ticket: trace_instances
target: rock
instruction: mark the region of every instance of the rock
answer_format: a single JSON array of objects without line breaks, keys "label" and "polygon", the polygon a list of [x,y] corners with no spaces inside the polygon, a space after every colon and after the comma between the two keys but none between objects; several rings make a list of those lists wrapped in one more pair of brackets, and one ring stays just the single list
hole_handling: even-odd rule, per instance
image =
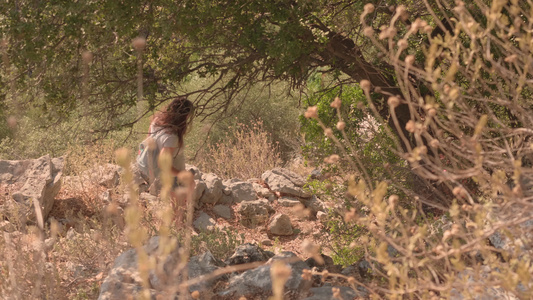
[{"label": "rock", "polygon": [[255,191],[260,198],[265,198],[271,201],[275,200],[276,197],[274,193],[272,192],[267,188],[255,182],[252,184]]},{"label": "rock", "polygon": [[268,239],[269,238],[265,238],[261,240],[261,244],[265,246],[272,246],[273,244],[272,240]]},{"label": "rock", "polygon": [[[485,265],[480,267],[480,269],[475,271],[470,268],[466,269],[458,273],[454,282],[448,299],[455,300],[471,299],[494,300],[499,299],[514,300],[518,300],[518,297],[498,286],[492,286],[488,283],[492,281],[490,277],[494,276],[499,279],[501,279],[502,274],[495,275],[500,271],[496,269],[491,270],[489,266]],[[475,289],[480,286],[484,287],[481,289]]]},{"label": "rock", "polygon": [[324,269],[328,269],[329,272],[331,266],[334,266],[334,262],[332,258],[331,257],[324,254],[321,254],[321,258],[323,259],[323,263],[320,262],[311,257],[312,258],[309,258],[305,261],[307,265],[311,268],[312,268],[316,267],[320,272]]},{"label": "rock", "polygon": [[150,202],[156,202],[158,198],[157,196],[152,195],[148,193],[140,193],[139,198],[141,201]]},{"label": "rock", "polygon": [[283,196],[278,199],[278,204],[285,207],[294,207],[302,204],[297,198],[285,196]]},{"label": "rock", "polygon": [[327,213],[320,211],[318,211],[316,215],[317,219],[322,222],[326,221],[327,219]]},{"label": "rock", "polygon": [[[361,287],[361,290],[355,291],[351,288],[342,286],[340,287],[328,287],[324,286],[320,287],[311,288],[309,292],[311,295],[303,300],[322,300],[351,299],[364,298],[368,297],[368,293],[366,293]],[[333,293],[333,289],[338,289],[342,298],[334,297]]]},{"label": "rock", "polygon": [[199,203],[199,202],[202,197],[204,193],[207,188],[207,186],[205,182],[203,180],[195,179],[195,184],[196,184],[194,192],[194,198],[193,200],[195,204]]},{"label": "rock", "polygon": [[[178,295],[174,292],[176,287],[181,281],[181,276],[176,271],[180,262],[177,244],[175,240],[169,240],[164,243],[165,248],[160,248],[160,237],[152,237],[143,248],[148,260],[155,264],[147,269],[148,275],[150,299],[175,299]],[[139,256],[135,249],[130,249],[119,256],[115,261],[114,265],[101,286],[98,300],[131,299],[139,299],[143,290],[143,285],[138,265]],[[226,265],[223,262],[215,259],[209,251],[198,256],[191,257],[187,265],[189,279],[196,278],[211,273],[217,269]],[[217,281],[226,277],[226,275],[202,281],[189,287],[189,292],[211,290]]]},{"label": "rock", "polygon": [[374,270],[373,270],[371,265],[368,261],[363,259],[364,260],[359,261],[356,266],[359,274],[361,277],[362,278],[368,278],[373,276],[374,274]]},{"label": "rock", "polygon": [[254,227],[258,225],[263,224],[267,222],[269,218],[269,214],[275,211],[269,204],[267,200],[256,200],[254,201],[242,202],[239,208],[238,207],[238,212],[241,216],[241,223],[245,226],[250,227]]},{"label": "rock", "polygon": [[203,174],[202,178],[206,185],[205,191],[199,200],[203,203],[214,204],[222,197],[224,187],[220,178],[216,175],[212,173],[207,174]]},{"label": "rock", "polygon": [[345,276],[352,277],[358,272],[357,268],[354,265],[350,265],[345,268],[341,270],[341,274]]},{"label": "rock", "polygon": [[272,191],[281,193],[281,194],[298,197],[305,198],[311,197],[312,195],[302,189],[303,185],[305,184],[305,180],[300,176],[295,173],[285,169],[281,168],[276,168],[262,174],[261,179],[266,182]]},{"label": "rock", "polygon": [[16,231],[16,227],[8,221],[6,220],[2,221],[0,221],[0,231],[5,232],[11,233],[15,231]]},{"label": "rock", "polygon": [[101,193],[99,197],[102,202],[106,204],[108,204],[112,202],[111,193],[112,191],[109,189],[107,189],[107,190]]},{"label": "rock", "polygon": [[217,203],[227,205],[232,205],[234,200],[233,195],[232,197],[231,192],[229,195],[223,194],[222,196]]},{"label": "rock", "polygon": [[[189,278],[194,278],[209,274],[213,272],[219,268],[227,266],[221,261],[217,259],[208,251],[200,255],[192,257],[187,265],[188,265],[188,274]],[[211,290],[215,285],[217,281],[227,277],[227,275],[223,275],[207,280],[205,280],[200,283],[192,285],[188,288],[190,292],[195,291],[202,291]]]},{"label": "rock", "polygon": [[[100,288],[100,292],[98,300],[103,300],[126,299],[130,297],[135,298],[139,298],[143,289],[143,284],[138,269],[138,252],[134,249],[130,249],[121,254],[116,260],[108,275],[105,279]],[[158,263],[161,267],[159,272],[152,270],[149,277],[151,285],[157,287],[162,290],[164,285],[168,284],[177,283],[177,281],[171,282],[173,278],[166,275],[166,273],[171,273],[177,264],[179,256],[176,241],[171,244],[171,250],[169,255],[159,260]],[[152,237],[149,241],[143,248],[148,257],[157,257],[159,253],[159,237]],[[149,289],[150,296],[154,298],[161,294],[154,289]]]},{"label": "rock", "polygon": [[243,201],[251,201],[257,199],[257,195],[254,189],[252,184],[248,182],[245,182],[239,179],[230,179],[232,180],[227,180],[222,183],[231,190],[231,194],[234,202],[239,203]]},{"label": "rock", "polygon": [[229,219],[231,219],[231,208],[225,205],[216,205],[213,207],[213,211],[216,215],[228,220]]},{"label": "rock", "polygon": [[120,166],[108,163],[108,164],[96,166],[92,168],[81,173],[81,179],[96,184],[109,188],[113,188],[119,185],[120,180],[120,176],[122,169]]},{"label": "rock", "polygon": [[[273,261],[294,259],[297,260],[286,264],[291,270],[291,274],[285,285],[285,291],[286,295],[293,295],[293,299],[301,299],[303,295],[307,295],[311,282],[303,280],[301,275],[304,269],[309,269],[305,263],[297,258],[295,254],[291,252],[284,252],[273,257],[264,265],[254,269],[249,270],[231,277],[228,284],[227,289],[218,294],[225,299],[239,299],[239,297],[246,297],[250,299],[267,299],[272,293],[272,283],[270,273],[270,268]],[[261,298],[256,298],[259,294]]]},{"label": "rock", "polygon": [[270,223],[268,228],[270,232],[274,235],[284,236],[287,235],[291,235],[293,234],[293,230],[292,225],[290,219],[287,215],[281,214],[277,214],[279,215],[274,216],[273,220]]},{"label": "rock", "polygon": [[250,243],[246,243],[238,246],[235,251],[226,261],[226,265],[236,265],[254,262],[266,261],[274,256],[273,252],[265,251],[258,246]]},{"label": "rock", "polygon": [[193,178],[196,180],[200,180],[201,179],[203,174],[202,173],[199,169],[199,168],[193,165],[185,164],[185,169],[193,174]]},{"label": "rock", "polygon": [[313,169],[310,174],[310,178],[316,180],[321,180],[322,178],[322,169]]},{"label": "rock", "polygon": [[208,215],[204,212],[202,212],[198,218],[193,222],[193,227],[197,230],[203,232],[209,231],[213,231],[215,228],[216,223],[214,219],[213,219]]},{"label": "rock", "polygon": [[[21,223],[25,223],[29,221],[33,222],[37,221],[34,206],[34,199],[39,204],[44,221],[46,220],[52,208],[56,194],[58,193],[61,185],[62,170],[64,165],[64,157],[50,159],[48,155],[36,159],[32,160],[10,161],[0,159],[0,184],[5,184],[16,187],[21,186],[13,191],[12,198],[6,201],[4,209],[1,209],[4,215],[15,218]],[[11,207],[17,214],[10,216],[10,212],[5,211],[7,207]]]},{"label": "rock", "polygon": [[306,207],[310,209],[313,214],[319,212],[325,212],[326,210],[326,205],[318,198],[314,195],[308,199],[304,200],[303,203]]}]

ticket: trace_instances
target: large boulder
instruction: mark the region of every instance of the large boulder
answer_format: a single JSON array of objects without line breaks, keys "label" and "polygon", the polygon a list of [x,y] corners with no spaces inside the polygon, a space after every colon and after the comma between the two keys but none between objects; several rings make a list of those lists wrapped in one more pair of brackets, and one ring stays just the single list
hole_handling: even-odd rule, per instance
[{"label": "large boulder", "polygon": [[[138,262],[139,258],[138,253],[136,249],[129,249],[123,253],[116,259],[112,268],[100,287],[100,292],[98,300],[106,300],[136,298],[140,297],[143,290],[143,281],[140,274]],[[176,242],[171,243],[171,252],[165,257],[158,257],[164,252],[160,247],[160,237],[152,237],[149,241],[143,248],[143,250],[147,256],[158,260],[159,268],[154,268],[158,271],[150,270],[148,281],[149,286],[148,291],[152,298],[165,295],[155,289],[164,290],[164,286],[176,283],[175,276],[167,276],[167,274],[172,274],[179,259],[179,254]]]},{"label": "large boulder", "polygon": [[237,211],[241,216],[241,223],[245,226],[250,227],[254,227],[258,225],[263,224],[267,222],[269,218],[269,214],[274,212],[274,209],[270,205],[267,200],[257,200],[253,201],[242,202],[240,206]]},{"label": "large boulder", "polygon": [[266,183],[267,183],[271,190],[275,192],[279,192],[280,194],[304,198],[308,198],[312,196],[309,192],[304,191],[302,187],[304,186],[305,182],[304,178],[293,172],[283,168],[276,168],[262,174],[261,179]]},{"label": "large boulder", "polygon": [[[195,278],[212,273],[216,270],[227,265],[216,258],[208,251],[200,255],[192,257],[187,265],[188,267],[188,274],[189,278]],[[209,291],[215,286],[216,282],[222,279],[227,279],[227,275],[223,275],[205,280],[193,285],[189,286],[189,291]]]},{"label": "large boulder", "polygon": [[206,186],[205,190],[200,198],[200,202],[209,204],[213,204],[217,203],[222,196],[223,192],[224,186],[221,179],[217,175],[213,173],[203,174],[201,179],[205,182]]},{"label": "large boulder", "polygon": [[231,191],[231,195],[233,199],[233,202],[239,203],[243,201],[251,201],[257,199],[257,194],[254,188],[252,183],[246,182],[239,179],[233,179],[229,180],[225,180],[223,183],[227,188],[226,189]]},{"label": "large boulder", "polygon": [[[62,171],[64,164],[64,157],[52,158],[47,155],[37,159],[13,161],[5,160],[0,160],[0,187],[11,188],[11,198],[6,199],[1,210],[6,216],[17,218],[19,222],[24,223],[28,221],[33,222],[37,220],[34,205],[38,203],[44,220],[46,220],[53,206],[55,197],[59,191],[61,184]],[[16,215],[11,216],[11,211],[17,211]]]},{"label": "large boulder", "polygon": [[113,188],[119,185],[122,169],[119,165],[109,164],[99,165],[92,168],[81,173],[80,179],[96,184],[109,188]]},{"label": "large boulder", "polygon": [[[176,298],[178,292],[176,288],[182,281],[179,272],[180,256],[178,246],[175,241],[170,240],[164,245],[160,245],[160,237],[152,237],[143,248],[144,254],[147,264],[140,268],[139,263],[139,256],[136,249],[127,250],[116,259],[114,264],[108,275],[102,284],[100,289],[99,300],[129,299],[139,299],[145,285],[151,299],[172,299]],[[210,274],[217,269],[226,265],[223,262],[215,259],[209,251],[198,256],[191,257],[187,264],[188,276],[190,280],[205,275]],[[188,297],[190,292],[198,290],[199,291],[211,290],[219,279],[223,279],[224,275],[206,280],[203,280],[190,286],[186,296]],[[148,281],[143,285],[143,281],[139,269],[143,269],[148,275]]]},{"label": "large boulder", "polygon": [[290,268],[291,272],[290,276],[284,286],[286,295],[293,295],[290,298],[300,299],[308,293],[311,282],[307,281],[302,278],[303,270],[310,268],[292,252],[284,252],[273,257],[264,265],[254,269],[248,270],[240,274],[237,274],[230,278],[227,289],[218,294],[224,299],[238,299],[241,297],[245,297],[249,299],[267,299],[272,293],[272,282],[270,273],[270,269],[273,262],[279,260],[286,261],[286,265]]}]

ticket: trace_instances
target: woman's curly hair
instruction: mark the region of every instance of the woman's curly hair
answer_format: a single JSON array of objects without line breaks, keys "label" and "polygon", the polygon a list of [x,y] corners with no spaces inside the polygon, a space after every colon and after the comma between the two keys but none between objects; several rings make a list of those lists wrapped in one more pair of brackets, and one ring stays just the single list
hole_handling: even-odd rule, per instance
[{"label": "woman's curly hair", "polygon": [[179,147],[182,148],[183,144],[183,138],[187,130],[188,124],[192,115],[194,108],[193,103],[183,96],[182,96],[175,99],[162,111],[156,114],[153,124],[161,128],[168,133],[174,134],[178,137],[179,143]]}]

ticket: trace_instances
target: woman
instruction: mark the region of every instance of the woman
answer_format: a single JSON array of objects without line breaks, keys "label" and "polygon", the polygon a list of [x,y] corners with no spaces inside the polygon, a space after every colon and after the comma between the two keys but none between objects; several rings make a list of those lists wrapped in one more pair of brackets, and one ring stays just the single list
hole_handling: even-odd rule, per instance
[{"label": "woman", "polygon": [[174,100],[162,111],[156,114],[150,125],[149,132],[149,137],[143,141],[140,146],[137,158],[137,164],[141,177],[147,182],[150,187],[150,193],[154,195],[158,194],[160,189],[159,178],[160,172],[159,155],[169,154],[172,159],[171,173],[174,177],[174,182],[173,189],[178,187],[178,182],[177,177],[179,173],[185,170],[184,145],[184,135],[186,134],[188,126],[192,118],[193,108],[192,102],[183,97],[179,97]]}]

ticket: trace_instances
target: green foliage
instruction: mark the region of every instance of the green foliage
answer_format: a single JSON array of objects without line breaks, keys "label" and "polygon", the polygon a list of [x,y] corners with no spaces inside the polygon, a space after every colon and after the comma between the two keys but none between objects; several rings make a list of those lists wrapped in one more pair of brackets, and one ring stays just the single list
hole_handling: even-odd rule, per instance
[{"label": "green foliage", "polygon": [[[294,96],[289,94],[288,84],[281,82],[276,82],[268,85],[255,85],[242,96],[238,96],[223,112],[204,119],[200,117],[195,119],[192,130],[186,138],[187,146],[187,153],[189,157],[195,157],[198,152],[205,151],[206,146],[218,143],[230,143],[236,140],[236,135],[241,125],[252,126],[260,121],[262,125],[261,128],[268,134],[270,142],[277,146],[283,159],[287,159],[293,152],[297,151],[301,143],[298,138],[299,132],[299,125],[298,116],[300,111],[297,107],[298,99]],[[191,89],[197,89],[201,84],[195,80],[186,85]],[[224,100],[218,100],[218,105],[224,105]]]},{"label": "green foliage", "polygon": [[[318,89],[325,83],[321,77],[317,74],[310,79],[310,93],[306,101],[308,106],[317,106],[319,117],[326,127],[334,128],[338,120],[335,109],[329,106],[335,97],[339,97],[342,102],[342,107],[341,114],[349,129],[348,135],[352,144],[356,141],[355,137],[358,135],[357,130],[361,127],[361,123],[365,115],[362,110],[358,108],[364,103],[364,96],[361,89],[357,86],[348,86],[338,87],[324,91]],[[330,155],[336,152],[336,147],[332,140],[324,136],[323,130],[315,120],[307,119],[300,115],[301,130],[304,135],[306,144],[303,148],[303,152],[306,157],[314,159],[320,159]],[[338,130],[334,130],[334,133],[337,138],[344,139]]]},{"label": "green foliage", "polygon": [[332,257],[335,263],[345,266],[351,265],[359,261],[363,256],[365,249],[358,244],[358,238],[367,233],[366,232],[363,227],[352,222],[346,222],[337,216],[330,212],[328,216],[328,220],[325,225],[329,236],[329,241],[327,242],[327,246],[333,253]]},{"label": "green foliage", "polygon": [[[316,106],[318,110],[318,116],[325,127],[332,128],[335,138],[341,142],[348,152],[357,151],[352,155],[358,155],[364,163],[365,170],[371,178],[389,179],[393,178],[397,180],[400,171],[405,165],[396,152],[393,139],[386,131],[387,124],[382,124],[372,117],[372,112],[367,108],[368,103],[361,88],[357,85],[347,85],[324,91],[313,91],[306,100],[309,106]],[[324,131],[317,121],[300,116],[301,130],[305,137],[305,144],[303,148],[303,153],[308,159],[317,160],[321,164],[321,160],[339,151],[337,146],[332,139],[325,136]],[[336,109],[331,107],[331,102],[337,97],[341,98],[340,116],[346,124],[343,135],[336,127],[339,120]],[[318,89],[322,85],[327,84],[321,77],[315,76],[310,82],[310,90]],[[334,165],[332,171],[336,174]]]},{"label": "green foliage", "polygon": [[232,254],[236,247],[244,243],[245,239],[243,234],[239,235],[229,228],[220,229],[215,227],[215,230],[211,232],[201,232],[197,235],[192,237],[191,243],[192,255],[196,255],[201,254],[204,250],[209,250],[213,255],[216,258],[224,260]]}]

